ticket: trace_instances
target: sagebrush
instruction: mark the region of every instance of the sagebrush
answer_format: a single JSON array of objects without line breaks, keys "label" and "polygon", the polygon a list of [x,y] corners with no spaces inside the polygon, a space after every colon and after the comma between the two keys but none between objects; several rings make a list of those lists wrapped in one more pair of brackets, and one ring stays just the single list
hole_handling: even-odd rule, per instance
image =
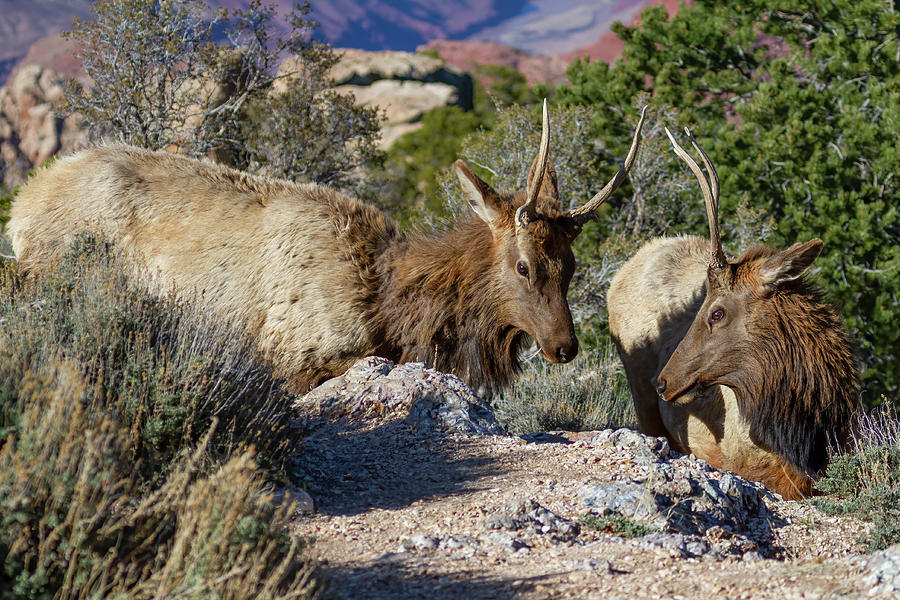
[{"label": "sagebrush", "polygon": [[333,93],[330,69],[341,57],[328,45],[313,38],[315,23],[308,18],[309,3],[298,3],[287,16],[287,31],[278,28],[275,8],[257,0],[251,0],[244,9],[213,9],[203,0],[104,0],[93,3],[93,18],[87,21],[77,20],[65,36],[79,44],[77,54],[91,83],[71,81],[66,94],[66,111],[80,114],[93,140],[114,140],[150,149],[171,149],[196,157],[206,156],[236,167],[276,176],[358,190],[366,183],[360,168],[379,165],[383,157],[376,146],[380,131],[379,111],[356,105],[352,96]]},{"label": "sagebrush", "polygon": [[286,524],[292,510],[290,502],[274,503],[265,487],[288,478],[291,458],[301,433],[288,417],[292,399],[253,352],[251,343],[226,324],[194,307],[148,294],[114,249],[102,241],[82,235],[62,262],[43,277],[21,280],[13,263],[0,268],[0,535],[0,596],[15,598],[132,598],[171,597],[202,598],[313,597],[320,587],[313,568],[299,555],[303,543],[288,536]]},{"label": "sagebrush", "polygon": [[558,430],[579,431],[636,426],[636,418],[624,374],[614,349],[608,345],[603,351],[583,352],[571,363],[564,365],[552,365],[541,359],[536,358],[528,362],[519,377],[491,402],[498,420],[509,433],[518,435],[539,431]]},{"label": "sagebrush", "polygon": [[814,486],[829,497],[813,500],[818,507],[829,513],[847,513],[854,514],[870,522],[871,526],[864,539],[870,550],[880,550],[900,541],[900,420],[892,403],[885,403],[878,407],[860,414],[853,439],[841,455],[834,457],[826,469],[825,475]]}]

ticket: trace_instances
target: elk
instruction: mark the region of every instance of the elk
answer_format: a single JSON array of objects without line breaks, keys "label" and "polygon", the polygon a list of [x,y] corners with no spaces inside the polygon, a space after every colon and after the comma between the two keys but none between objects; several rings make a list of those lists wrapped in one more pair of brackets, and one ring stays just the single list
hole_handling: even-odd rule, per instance
[{"label": "elk", "polygon": [[525,192],[497,192],[460,160],[453,165],[472,213],[444,234],[403,235],[394,221],[374,207],[329,188],[251,175],[203,160],[120,145],[99,146],[59,160],[39,172],[21,189],[12,208],[8,228],[21,268],[27,273],[46,268],[61,256],[78,231],[93,229],[125,250],[165,289],[202,301],[221,314],[243,321],[261,351],[295,390],[304,392],[327,378],[343,373],[358,358],[374,354],[399,362],[419,361],[459,375],[477,390],[492,392],[506,385],[519,369],[519,354],[530,335],[547,361],[568,362],[577,355],[578,345],[566,295],[575,264],[571,245],[585,223],[623,181],[636,156],[645,113],[638,123],[627,158],[615,176],[590,201],[565,213],[561,211],[555,170],[549,157],[549,121],[544,101],[541,147],[531,166]]},{"label": "elk", "polygon": [[800,499],[813,493],[812,483],[827,463],[829,451],[845,441],[858,403],[856,362],[841,317],[803,277],[823,247],[818,238],[780,250],[759,243],[729,261],[722,248],[718,222],[719,180],[710,158],[684,128],[710,176],[708,176],[666,129],[674,150],[696,176],[704,198],[711,239],[688,236],[654,239],[642,247],[616,274],[608,292],[609,327],[626,371],[641,429],[647,434],[667,437],[675,450],[691,453],[715,466],[761,483],[788,499]]}]

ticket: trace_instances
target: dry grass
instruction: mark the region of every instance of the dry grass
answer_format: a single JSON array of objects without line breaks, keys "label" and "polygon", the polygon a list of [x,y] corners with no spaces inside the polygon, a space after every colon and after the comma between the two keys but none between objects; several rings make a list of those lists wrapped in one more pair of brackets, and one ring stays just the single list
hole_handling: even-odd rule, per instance
[{"label": "dry grass", "polygon": [[557,430],[578,431],[637,425],[632,402],[623,370],[614,349],[608,345],[602,352],[582,353],[572,363],[565,365],[551,365],[537,358],[528,363],[524,371],[506,391],[491,402],[499,421],[511,434],[523,434],[538,431]]},{"label": "dry grass", "polygon": [[816,488],[830,496],[813,501],[822,509],[831,513],[853,513],[873,524],[865,540],[871,550],[879,550],[900,541],[900,420],[894,407],[890,402],[885,402],[880,406],[860,414],[854,436],[844,453],[834,458],[827,468],[825,476],[816,483]]},{"label": "dry grass", "polygon": [[288,458],[300,435],[289,423],[290,398],[254,355],[248,342],[198,309],[149,295],[124,276],[118,256],[98,241],[82,237],[59,267],[40,279],[22,282],[12,265],[0,269],[0,559],[0,596],[14,598],[310,598],[319,590],[312,566],[301,559],[301,544],[286,533],[290,503],[276,503],[262,491],[267,480],[285,478]]}]

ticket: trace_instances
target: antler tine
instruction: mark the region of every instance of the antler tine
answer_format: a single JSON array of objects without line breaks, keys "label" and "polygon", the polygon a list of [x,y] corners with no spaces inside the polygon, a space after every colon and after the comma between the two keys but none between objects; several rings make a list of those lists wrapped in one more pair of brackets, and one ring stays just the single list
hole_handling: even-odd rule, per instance
[{"label": "antler tine", "polygon": [[700,154],[707,172],[710,175],[709,179],[711,186],[711,191],[712,195],[715,200],[716,210],[716,214],[718,214],[719,186],[719,181],[716,169],[706,153],[698,143],[687,127],[683,129],[690,139],[693,146],[698,152]]},{"label": "antler tine", "polygon": [[539,148],[537,163],[537,171],[533,180],[532,185],[527,191],[527,201],[517,211],[515,217],[516,223],[520,226],[524,226],[536,219],[536,215],[535,204],[540,191],[548,162],[549,152],[549,123],[547,103],[546,97],[543,102],[542,117],[542,136]]},{"label": "antler tine", "polygon": [[623,183],[635,160],[640,144],[642,127],[644,123],[648,104],[642,108],[641,116],[636,127],[631,147],[623,165],[612,179],[596,194],[586,203],[571,210],[568,214],[581,224],[593,218],[595,210],[606,201],[619,186]]},{"label": "antler tine", "polygon": [[677,142],[669,130],[665,127],[665,131],[673,146],[675,153],[686,163],[697,179],[703,195],[710,229],[710,266],[717,269],[722,269],[726,267],[727,263],[721,242],[718,219],[719,193],[719,182],[717,174],[711,161],[692,135],[689,129],[685,126],[685,132],[691,141],[693,146],[700,154],[705,166],[711,177],[706,175],[698,164]]}]

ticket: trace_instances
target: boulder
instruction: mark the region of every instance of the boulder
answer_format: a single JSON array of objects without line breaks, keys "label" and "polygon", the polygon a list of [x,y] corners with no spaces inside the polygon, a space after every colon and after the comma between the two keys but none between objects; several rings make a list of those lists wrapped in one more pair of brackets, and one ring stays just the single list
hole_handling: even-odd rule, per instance
[{"label": "boulder", "polygon": [[418,363],[407,363],[399,365],[381,357],[368,357],[358,361],[343,375],[330,379],[298,400],[295,406],[303,414],[313,414],[329,420],[346,419],[353,421],[383,421],[404,420],[414,430],[420,432],[449,432],[465,435],[498,435],[504,433],[488,404],[480,398],[457,376],[440,372]]},{"label": "boulder", "polygon": [[337,51],[341,56],[340,61],[332,68],[330,75],[336,85],[350,85],[365,86],[381,80],[416,81],[427,83],[442,83],[461,90],[460,100],[469,104],[463,108],[471,108],[472,81],[470,76],[463,73],[440,59],[422,54],[397,51],[387,51],[371,52],[355,49],[342,49]]},{"label": "boulder", "polygon": [[352,93],[358,103],[368,106],[377,106],[384,111],[386,127],[417,123],[427,111],[444,106],[460,105],[459,89],[444,83],[427,83],[410,80],[378,80],[369,85],[341,85],[334,89],[340,93]]},{"label": "boulder", "polygon": [[705,555],[722,556],[770,556],[774,553],[772,528],[781,521],[768,505],[775,499],[761,484],[747,481],[731,473],[718,471],[703,460],[670,452],[666,439],[651,437],[626,429],[601,431],[590,443],[594,446],[611,449],[629,456],[631,461],[643,474],[636,478],[594,484],[583,487],[578,493],[581,504],[588,512],[602,517],[611,515],[633,520],[651,531],[641,539],[643,544],[671,549],[674,554],[688,557]]},{"label": "boulder", "polygon": [[[419,128],[422,116],[429,110],[445,106],[458,106],[469,111],[473,105],[473,82],[471,76],[460,71],[440,59],[422,54],[396,51],[384,51],[372,52],[354,49],[340,49],[341,60],[329,72],[337,92],[352,94],[358,104],[381,109],[385,118],[382,129],[381,149],[387,149],[402,135]],[[285,59],[279,69],[279,76],[298,69],[298,58]],[[275,83],[277,91],[284,83]]]},{"label": "boulder", "polygon": [[900,591],[900,544],[895,544],[873,555],[868,561],[863,570],[863,582],[870,588],[869,595],[883,595],[896,598]]}]

